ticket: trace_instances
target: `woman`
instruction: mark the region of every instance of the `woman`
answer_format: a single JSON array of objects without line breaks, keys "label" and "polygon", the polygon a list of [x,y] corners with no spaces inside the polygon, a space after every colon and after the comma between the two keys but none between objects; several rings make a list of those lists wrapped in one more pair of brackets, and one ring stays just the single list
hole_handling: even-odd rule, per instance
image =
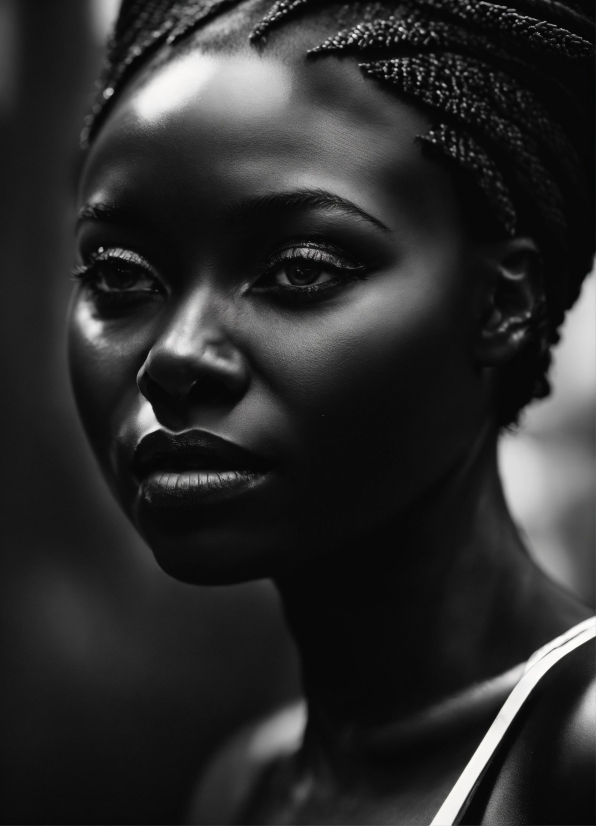
[{"label": "woman", "polygon": [[[503,499],[496,463],[497,436],[532,398],[546,395],[549,354],[566,311],[576,298],[593,256],[589,109],[593,23],[580,1],[516,0],[507,7],[465,0],[337,3],[295,0],[204,0],[194,3],[125,2],[111,43],[99,101],[86,125],[77,244],[80,259],[70,321],[70,370],[83,422],[109,485],[166,572],[186,582],[223,584],[270,576],[277,583],[302,660],[308,720],[302,740],[299,710],[289,711],[238,737],[217,759],[200,788],[193,817],[208,823],[593,823],[588,701],[592,676],[590,611],[545,577],[529,559]],[[536,657],[522,675],[532,652],[567,634]],[[507,698],[509,704],[483,740]]]}]

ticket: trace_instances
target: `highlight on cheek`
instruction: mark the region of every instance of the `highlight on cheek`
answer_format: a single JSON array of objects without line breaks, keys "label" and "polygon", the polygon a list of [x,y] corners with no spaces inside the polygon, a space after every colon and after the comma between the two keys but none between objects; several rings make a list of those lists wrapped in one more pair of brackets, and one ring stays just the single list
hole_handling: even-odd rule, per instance
[{"label": "highlight on cheek", "polygon": [[88,302],[79,300],[75,298],[75,305],[72,311],[72,325],[76,330],[79,337],[83,340],[88,342],[92,342],[101,340],[105,333],[105,321],[94,312],[92,305]]}]

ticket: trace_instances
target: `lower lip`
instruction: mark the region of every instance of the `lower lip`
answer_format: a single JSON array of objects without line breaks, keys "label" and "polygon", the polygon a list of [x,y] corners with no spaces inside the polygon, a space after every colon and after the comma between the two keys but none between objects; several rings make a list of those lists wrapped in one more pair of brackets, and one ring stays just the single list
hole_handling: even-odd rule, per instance
[{"label": "lower lip", "polygon": [[155,471],[142,480],[139,493],[142,505],[157,509],[178,510],[195,509],[199,506],[219,503],[233,498],[254,487],[265,478],[266,473],[244,470],[209,471],[205,470],[185,470],[183,471]]}]

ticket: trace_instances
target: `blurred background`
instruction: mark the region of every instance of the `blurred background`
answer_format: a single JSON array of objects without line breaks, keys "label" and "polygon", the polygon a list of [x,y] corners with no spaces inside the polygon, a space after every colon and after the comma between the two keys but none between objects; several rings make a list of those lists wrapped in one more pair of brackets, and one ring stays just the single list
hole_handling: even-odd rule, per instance
[{"label": "blurred background", "polygon": [[[2,297],[0,304],[0,360],[4,390],[1,410],[2,460],[0,587],[0,822],[17,824],[98,823],[154,824],[179,822],[195,776],[216,744],[238,725],[297,695],[298,683],[296,657],[284,629],[276,596],[268,582],[230,588],[200,589],[175,583],[162,574],[114,505],[97,475],[76,418],[65,372],[63,326],[70,289],[71,244],[70,201],[75,174],[77,138],[99,65],[102,45],[118,0],[0,0],[0,250]],[[589,604],[594,605],[594,485],[595,283],[592,275],[571,317],[555,362],[555,397],[530,409],[519,432],[503,439],[501,458],[508,498],[539,564]]]}]

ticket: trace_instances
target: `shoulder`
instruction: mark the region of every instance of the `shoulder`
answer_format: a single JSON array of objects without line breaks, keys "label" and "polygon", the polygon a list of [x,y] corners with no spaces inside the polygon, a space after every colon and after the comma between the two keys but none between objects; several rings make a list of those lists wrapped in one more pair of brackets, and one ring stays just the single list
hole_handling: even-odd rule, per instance
[{"label": "shoulder", "polygon": [[305,704],[300,701],[275,712],[267,717],[240,730],[220,747],[201,778],[194,793],[186,822],[190,824],[232,824],[240,821],[268,767],[276,761],[297,751],[301,743],[306,720]]},{"label": "shoulder", "polygon": [[561,752],[576,764],[589,760],[593,765],[595,758],[596,711],[596,653],[595,640],[591,639],[581,645],[557,663],[545,677],[538,688],[534,712],[536,720],[545,724],[550,721],[552,734]]},{"label": "shoulder", "polygon": [[[481,785],[478,796],[471,808],[476,809],[476,822],[491,823],[593,824],[595,820],[596,734],[596,668],[594,640],[589,640],[568,654],[551,668],[534,689],[511,729]],[[482,816],[478,809],[480,803],[483,807]]]},{"label": "shoulder", "polygon": [[578,802],[589,797],[590,810],[594,809],[594,783],[596,763],[596,650],[593,639],[584,643],[566,656],[554,666],[537,687],[529,705],[527,719],[520,733],[520,743],[540,766],[546,781],[555,794],[557,789],[573,795]]}]

